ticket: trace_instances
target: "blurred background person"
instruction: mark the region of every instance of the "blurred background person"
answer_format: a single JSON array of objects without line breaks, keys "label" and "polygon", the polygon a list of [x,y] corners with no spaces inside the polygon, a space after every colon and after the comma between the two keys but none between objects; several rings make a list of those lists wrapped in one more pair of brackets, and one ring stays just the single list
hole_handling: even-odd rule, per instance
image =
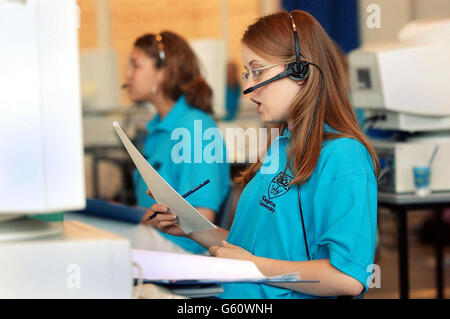
[{"label": "blurred background person", "polygon": [[[185,39],[169,30],[157,34],[145,34],[137,39],[131,52],[126,80],[127,89],[130,99],[136,102],[147,101],[154,105],[157,113],[147,124],[147,134],[143,147],[143,156],[174,189],[182,195],[206,180],[211,180],[208,184],[187,198],[188,202],[213,223],[222,203],[226,199],[231,182],[229,168],[226,162],[226,150],[222,139],[223,159],[221,163],[206,163],[203,157],[201,163],[194,163],[194,130],[200,129],[203,137],[204,130],[217,127],[212,117],[212,91],[200,73],[197,57]],[[176,237],[159,232],[155,228],[155,234],[151,249],[178,251],[180,247],[186,251],[196,253],[206,252],[204,248],[189,239]],[[189,130],[191,150],[181,150],[190,154],[190,161],[178,163],[172,157],[172,150],[179,141],[170,139],[173,131],[180,128]],[[147,193],[147,186],[136,170],[134,174],[135,193],[138,206],[149,208],[156,202]],[[153,212],[149,209],[142,222],[153,226],[155,219],[148,221]],[[204,142],[202,151],[208,143]]]}]

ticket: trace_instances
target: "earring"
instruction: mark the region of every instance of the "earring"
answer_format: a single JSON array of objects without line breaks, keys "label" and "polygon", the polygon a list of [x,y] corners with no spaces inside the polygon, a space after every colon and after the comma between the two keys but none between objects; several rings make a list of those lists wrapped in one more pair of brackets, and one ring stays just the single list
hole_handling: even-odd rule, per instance
[{"label": "earring", "polygon": [[151,91],[152,94],[156,94],[158,89],[157,85],[153,85],[155,86],[152,86]]}]

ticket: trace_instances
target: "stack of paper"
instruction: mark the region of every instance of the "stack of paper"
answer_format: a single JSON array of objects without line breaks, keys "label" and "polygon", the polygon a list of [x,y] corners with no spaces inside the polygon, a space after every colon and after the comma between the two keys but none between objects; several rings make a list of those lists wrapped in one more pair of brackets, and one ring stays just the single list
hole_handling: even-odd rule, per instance
[{"label": "stack of paper", "polygon": [[282,276],[270,277],[266,277],[261,273],[253,262],[240,260],[174,253],[151,251],[134,249],[132,252],[132,260],[140,266],[140,268],[134,267],[133,274],[134,278],[160,283],[215,283],[238,282],[265,282],[269,283],[282,282],[294,282],[299,280],[298,274],[290,274]]}]

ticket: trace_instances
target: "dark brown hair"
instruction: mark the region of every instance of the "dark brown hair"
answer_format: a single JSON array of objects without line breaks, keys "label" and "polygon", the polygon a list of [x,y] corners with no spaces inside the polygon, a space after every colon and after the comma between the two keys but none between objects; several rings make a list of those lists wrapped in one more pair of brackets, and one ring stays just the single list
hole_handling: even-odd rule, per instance
[{"label": "dark brown hair", "polygon": [[[160,67],[166,68],[166,77],[162,86],[162,91],[164,95],[175,101],[179,99],[181,95],[185,94],[187,103],[207,113],[212,114],[212,91],[201,74],[198,60],[194,52],[185,39],[175,33],[168,31],[164,31],[160,33],[165,57],[163,63]],[[159,53],[158,42],[155,34],[145,34],[135,41],[134,46],[144,51],[149,57],[154,59],[156,64],[159,58]]]},{"label": "dark brown hair", "polygon": [[[320,67],[324,75],[324,90],[313,127],[311,136],[300,166],[301,154],[305,144],[308,131],[311,126],[314,112],[320,92],[321,84],[321,77],[319,71],[314,67],[310,65],[310,75],[304,82],[303,88],[293,101],[290,107],[290,118],[293,119],[291,137],[291,142],[288,153],[288,166],[295,176],[291,184],[302,184],[307,181],[315,169],[320,153],[323,140],[347,137],[354,139],[362,143],[367,149],[372,159],[376,176],[379,174],[379,162],[375,151],[368,139],[361,131],[349,97],[349,86],[347,74],[342,57],[336,46],[315,18],[303,11],[297,10],[291,12],[296,25],[301,52],[307,62],[314,63]],[[243,36],[242,43],[269,62],[286,64],[295,60],[295,47],[293,39],[293,31],[288,12],[281,12],[259,18],[256,22],[248,27]],[[246,184],[252,179],[262,164],[260,160],[254,163],[237,178],[235,182]],[[323,132],[323,123],[327,123],[331,127],[340,133]],[[277,125],[281,132],[287,128],[287,122]],[[271,140],[269,136],[268,146]]]}]

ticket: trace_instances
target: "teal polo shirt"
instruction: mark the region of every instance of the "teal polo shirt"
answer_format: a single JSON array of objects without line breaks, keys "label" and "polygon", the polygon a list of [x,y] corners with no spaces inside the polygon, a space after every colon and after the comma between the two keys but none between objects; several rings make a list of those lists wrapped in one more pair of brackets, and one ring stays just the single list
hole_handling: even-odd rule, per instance
[{"label": "teal polo shirt", "polygon": [[[213,118],[206,113],[187,104],[186,100],[183,95],[161,121],[158,113],[147,125],[148,133],[143,146],[143,155],[147,160],[157,171],[181,196],[209,178],[210,182],[186,198],[192,206],[208,208],[217,213],[221,205],[226,198],[231,184],[229,166],[226,162],[226,151],[223,138],[217,139],[221,147],[215,148],[211,146],[217,137],[213,134],[208,134],[213,128],[218,130]],[[134,174],[135,192],[138,206],[148,208],[156,202],[146,194],[147,186],[136,170]],[[160,232],[164,236],[190,252],[199,253],[206,251],[203,247],[189,239],[170,235]],[[205,158],[204,154],[212,154],[215,158]],[[221,161],[217,160],[221,156]]]},{"label": "teal polo shirt", "polygon": [[[311,259],[330,259],[331,265],[362,283],[367,290],[367,279],[370,275],[366,268],[373,263],[374,258],[377,222],[377,183],[371,157],[363,144],[351,138],[339,138],[323,142],[317,165],[308,181],[301,188],[301,200],[307,238]],[[299,207],[298,186],[289,184],[294,175],[288,170],[284,173],[290,137],[290,132],[286,129],[283,135],[275,139],[278,143],[280,168],[272,174],[261,174],[262,168],[269,164],[271,156],[276,156],[273,142],[261,168],[243,190],[238,203],[234,220],[227,239],[232,244],[242,247],[256,256],[289,261],[308,261]],[[318,298],[318,297],[267,285],[266,284],[224,284],[224,292],[220,298]],[[333,130],[326,124],[323,128],[328,131]]]}]

